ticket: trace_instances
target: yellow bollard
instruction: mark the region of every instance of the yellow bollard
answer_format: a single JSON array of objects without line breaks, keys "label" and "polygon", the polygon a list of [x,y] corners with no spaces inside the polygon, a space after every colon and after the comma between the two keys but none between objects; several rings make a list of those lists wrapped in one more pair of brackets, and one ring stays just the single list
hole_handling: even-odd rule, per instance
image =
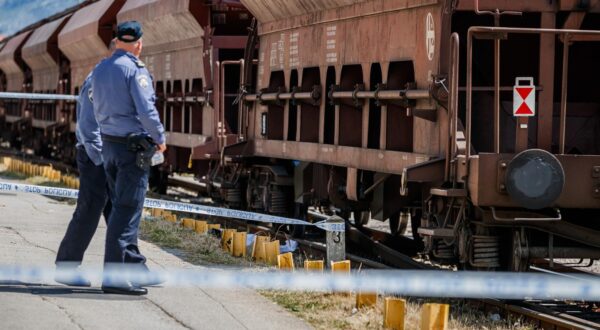
[{"label": "yellow bollard", "polygon": [[[332,272],[341,273],[350,273],[351,269],[351,264],[350,260],[345,260],[341,261],[337,261],[339,262],[332,261],[331,264],[331,270]],[[351,292],[343,292],[340,294],[344,295],[349,296]]]},{"label": "yellow bollard", "polygon": [[266,254],[265,247],[264,243],[268,242],[269,238],[268,236],[255,236],[255,238],[253,244],[252,253],[252,257],[255,261],[260,262],[266,262]]},{"label": "yellow bollard", "polygon": [[169,214],[165,216],[165,220],[169,222],[174,223],[174,224],[177,223],[177,216],[174,214],[170,214],[169,212]]},{"label": "yellow bollard", "polygon": [[222,249],[231,253],[233,252],[232,248],[233,240],[233,236],[236,231],[235,229],[224,229],[222,233],[221,244]]},{"label": "yellow bollard", "polygon": [[277,257],[279,254],[280,247],[280,243],[279,240],[275,240],[271,242],[267,242],[263,243],[265,251],[266,260],[267,264],[272,265],[277,265]]},{"label": "yellow bollard", "polygon": [[277,265],[279,270],[293,271],[294,269],[294,265],[293,254],[290,252],[288,252],[283,254],[279,254],[277,257]]},{"label": "yellow bollard", "polygon": [[446,330],[448,321],[449,311],[449,305],[447,304],[427,303],[423,305],[421,313],[420,328],[422,330]]},{"label": "yellow bollard", "polygon": [[152,210],[151,208],[151,216],[157,218],[162,216],[162,209],[153,208]]},{"label": "yellow bollard", "polygon": [[232,245],[232,255],[235,257],[246,257],[247,251],[246,252],[246,247],[247,233],[245,232],[234,232],[233,236]]},{"label": "yellow bollard", "polygon": [[392,297],[386,297],[384,303],[384,322],[383,327],[392,329],[397,330],[404,330],[404,324],[406,300]]},{"label": "yellow bollard", "polygon": [[356,295],[356,308],[359,308],[369,306],[373,306],[376,304],[377,300],[377,294],[375,293],[368,293],[358,292]]},{"label": "yellow bollard", "polygon": [[196,233],[202,234],[207,232],[208,230],[208,225],[206,221],[196,220],[195,222],[194,229]]},{"label": "yellow bollard", "polygon": [[304,269],[307,271],[319,271],[323,272],[324,270],[324,261],[322,260],[305,260],[304,263]]},{"label": "yellow bollard", "polygon": [[187,218],[183,218],[182,221],[182,225],[184,228],[191,229],[193,230],[195,226],[195,220],[193,219]]},{"label": "yellow bollard", "polygon": [[212,230],[213,229],[217,229],[217,230],[221,229],[221,225],[219,224],[208,224],[207,229],[208,227],[208,231]]},{"label": "yellow bollard", "polygon": [[333,260],[331,263],[331,270],[334,272],[347,272],[349,273],[351,269],[351,264],[350,260],[344,260],[342,261],[334,262]]}]

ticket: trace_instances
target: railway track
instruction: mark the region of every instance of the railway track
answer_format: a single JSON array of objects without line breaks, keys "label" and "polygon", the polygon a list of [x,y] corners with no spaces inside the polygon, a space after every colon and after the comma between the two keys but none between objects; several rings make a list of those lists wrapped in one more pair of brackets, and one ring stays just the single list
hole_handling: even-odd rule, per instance
[{"label": "railway track", "polygon": [[[501,311],[506,316],[519,317],[529,322],[538,328],[559,330],[566,329],[600,329],[600,303],[586,302],[525,300],[521,301],[507,301],[491,299],[471,301],[472,305],[485,311]],[[403,236],[395,237],[388,233],[364,227],[359,229],[347,222],[346,241],[347,257],[353,264],[364,268],[385,269],[441,269],[438,265],[427,263],[417,259],[417,244],[411,239]],[[214,217],[209,220],[219,223],[228,228],[242,228],[252,233],[267,232],[279,239],[283,240],[291,238],[281,227],[270,227],[235,219],[227,219]],[[300,247],[299,251],[307,258],[324,259],[326,252],[326,247],[322,235],[310,232],[307,239],[295,239]],[[56,169],[70,173],[77,173],[75,169],[67,165],[33,156],[2,150],[0,155],[5,156],[17,157],[39,165],[51,165]],[[572,276],[577,273],[585,273],[581,269],[558,263],[551,265],[539,264],[533,271],[549,272],[557,276]],[[176,201],[185,201],[195,203],[207,203],[211,200],[176,191],[176,194],[164,195],[152,194],[152,197]],[[199,186],[188,180],[174,177],[169,179],[169,183],[175,188],[183,188],[189,192],[196,191]]]}]

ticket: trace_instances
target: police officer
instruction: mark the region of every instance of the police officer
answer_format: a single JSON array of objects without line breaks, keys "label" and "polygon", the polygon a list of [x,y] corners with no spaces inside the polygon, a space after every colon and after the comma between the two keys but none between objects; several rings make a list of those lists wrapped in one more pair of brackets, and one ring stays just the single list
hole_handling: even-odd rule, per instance
[{"label": "police officer", "polygon": [[[166,150],[164,129],[154,104],[155,95],[150,75],[143,62],[138,58],[142,50],[142,27],[137,21],[128,21],[118,25],[117,32],[116,49],[112,56],[102,61],[93,72],[93,84],[94,111],[99,124],[103,143],[102,154],[113,207],[108,221],[105,250],[105,270],[113,271],[126,264],[130,266],[139,266],[140,271],[145,269],[145,258],[140,252],[137,245],[138,231],[146,191],[148,183],[149,169],[139,164],[139,150],[132,148],[136,141],[149,140],[155,144],[151,147],[162,153]],[[104,292],[137,295],[147,294],[147,290],[140,285],[129,281],[115,281],[105,276],[102,288]]]},{"label": "police officer", "polygon": [[[71,274],[59,272],[55,280],[60,283],[73,286],[90,286],[90,281],[77,272],[77,268],[81,263],[85,252],[97,228],[101,214],[103,213],[106,221],[110,215],[111,204],[108,198],[108,190],[101,152],[102,144],[99,127],[94,115],[93,106],[93,94],[91,86],[91,72],[82,84],[76,108],[77,123],[76,128],[76,159],[80,177],[80,185],[76,208],[63,239],[60,244],[56,259],[56,263],[58,268],[75,270]],[[114,40],[108,49],[113,50],[114,46]]]}]

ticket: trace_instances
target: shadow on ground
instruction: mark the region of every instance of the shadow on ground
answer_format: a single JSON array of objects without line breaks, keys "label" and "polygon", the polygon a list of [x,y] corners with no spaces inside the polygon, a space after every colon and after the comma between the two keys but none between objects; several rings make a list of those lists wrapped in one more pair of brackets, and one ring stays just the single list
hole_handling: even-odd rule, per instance
[{"label": "shadow on ground", "polygon": [[0,293],[20,293],[25,294],[27,293],[40,296],[59,297],[79,299],[113,300],[129,301],[144,300],[144,297],[110,294],[104,294],[100,288],[93,288],[95,287],[86,288],[63,286],[44,285],[42,284],[32,283],[12,282],[0,281]]}]

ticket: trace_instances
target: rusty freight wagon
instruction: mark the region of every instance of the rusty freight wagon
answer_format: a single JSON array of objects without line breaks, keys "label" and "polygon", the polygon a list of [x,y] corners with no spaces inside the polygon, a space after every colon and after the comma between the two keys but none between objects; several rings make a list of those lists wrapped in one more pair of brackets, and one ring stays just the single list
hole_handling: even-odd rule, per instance
[{"label": "rusty freight wagon", "polygon": [[[168,134],[167,163],[153,174],[153,186],[164,192],[169,172],[194,172],[211,198],[230,207],[308,219],[313,210],[340,215],[360,227],[371,221],[389,221],[391,234],[402,236],[410,223],[414,243],[435,260],[471,268],[496,268],[522,270],[537,260],[559,258],[600,259],[600,84],[594,78],[599,72],[600,0],[294,0],[201,1],[197,0],[93,0],[9,36],[0,47],[0,89],[8,91],[63,92],[76,93],[88,70],[107,53],[112,30],[118,22],[136,18],[145,26],[143,60],[153,74],[157,95],[156,105]],[[68,160],[73,156],[73,103],[52,103],[3,100],[0,104],[3,143]],[[301,236],[304,228],[288,228]]]},{"label": "rusty freight wagon", "polygon": [[233,207],[306,218],[308,208],[315,207],[327,213],[336,212],[362,226],[370,219],[389,220],[392,233],[401,235],[410,219],[415,240],[423,243],[424,251],[438,261],[460,264],[467,268],[509,268],[521,270],[535,260],[549,258],[599,258],[600,249],[600,84],[593,78],[599,73],[600,1],[562,0],[504,1],[478,0],[338,0],[318,1],[241,0],[259,22],[251,30],[245,58],[231,65],[245,64],[235,116],[221,116],[218,144],[222,151],[203,180],[212,197]]}]

